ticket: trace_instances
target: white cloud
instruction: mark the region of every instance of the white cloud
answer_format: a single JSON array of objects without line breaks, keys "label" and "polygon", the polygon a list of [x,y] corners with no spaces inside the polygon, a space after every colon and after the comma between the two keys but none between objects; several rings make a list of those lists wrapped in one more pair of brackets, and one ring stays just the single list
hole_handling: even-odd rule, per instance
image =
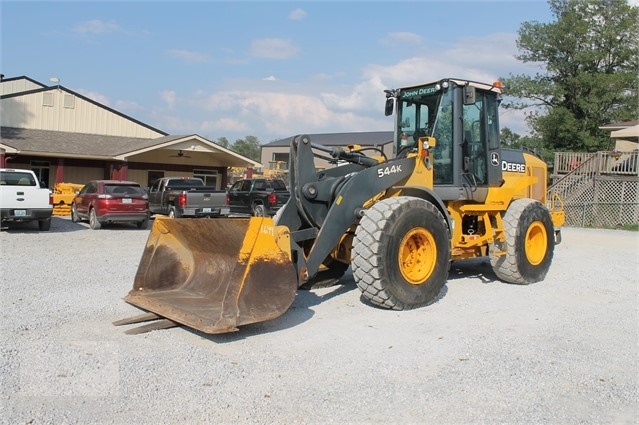
[{"label": "white cloud", "polygon": [[350,93],[334,93],[324,92],[319,95],[328,107],[342,111],[346,111],[350,110],[364,112],[373,110],[380,111],[383,94],[384,86],[378,76],[373,76],[361,82],[354,87]]},{"label": "white cloud", "polygon": [[[388,130],[392,130],[392,119],[384,116],[384,89],[421,84],[447,77],[464,78],[490,83],[501,76],[526,72],[527,66],[514,59],[516,34],[497,33],[489,36],[457,39],[446,49],[436,51],[425,48],[420,54],[389,65],[372,63],[362,67],[357,80],[350,85],[344,83],[348,75],[341,71],[309,75],[306,85],[278,80],[274,75],[250,81],[226,81],[227,90],[209,94],[201,92],[179,95],[174,91],[166,104],[172,106],[178,103],[192,122],[190,129],[184,120],[178,121],[174,116],[157,120],[166,131],[200,132],[207,137],[226,137],[231,140],[253,134],[263,142],[302,133],[319,133]],[[527,132],[523,114],[515,111],[502,111],[502,124],[523,135]],[[341,85],[336,87],[332,82],[339,76]],[[165,110],[166,115],[175,115]],[[243,87],[239,91],[232,87]]]},{"label": "white cloud", "polygon": [[115,22],[111,21],[109,22],[100,21],[102,20],[89,20],[81,23],[77,25],[73,28],[73,32],[85,35],[86,34],[102,34],[114,32],[120,29],[119,25]]},{"label": "white cloud", "polygon": [[[233,133],[238,134],[253,135],[250,128],[248,127],[246,122],[242,120],[227,117],[214,120],[201,122],[200,129],[203,133],[214,134],[213,138],[227,137],[225,134]],[[234,142],[235,137],[228,140]]]},{"label": "white cloud", "polygon": [[108,97],[100,93],[80,88],[80,89],[73,90],[90,99],[108,107],[110,107],[111,103]]},{"label": "white cloud", "polygon": [[208,61],[209,57],[207,54],[198,52],[185,50],[175,49],[171,49],[166,51],[167,55],[192,63],[197,63],[204,62]]},{"label": "white cloud", "polygon": [[288,18],[292,20],[302,20],[306,18],[307,16],[307,12],[301,8],[297,8],[289,13]]},{"label": "white cloud", "polygon": [[119,100],[115,102],[115,107],[113,108],[117,110],[128,111],[140,111],[144,109],[141,105],[133,101],[123,100]]},{"label": "white cloud", "polygon": [[266,39],[262,39],[254,40],[251,45],[251,52],[253,56],[261,58],[274,59],[287,59],[296,55],[300,50],[291,40],[274,38],[268,38]]},{"label": "white cloud", "polygon": [[161,100],[162,99],[170,109],[173,109],[176,103],[176,92],[172,90],[165,90],[160,93]]},{"label": "white cloud", "polygon": [[381,44],[388,46],[403,46],[407,45],[411,46],[420,45],[422,42],[422,37],[417,34],[409,32],[391,32],[381,39],[380,40]]},{"label": "white cloud", "polygon": [[[206,111],[206,115],[219,117],[217,119],[202,121],[199,125],[199,130],[216,138],[224,136],[230,140],[248,135],[256,135],[263,143],[278,138],[282,138],[299,133],[312,133],[362,131],[390,129],[391,123],[383,123],[383,112],[377,114],[382,120],[376,120],[356,112],[332,110],[320,97],[314,95],[292,94],[277,92],[231,91],[213,94],[195,106]],[[378,111],[383,111],[381,102]],[[228,136],[235,133],[234,137]]]}]

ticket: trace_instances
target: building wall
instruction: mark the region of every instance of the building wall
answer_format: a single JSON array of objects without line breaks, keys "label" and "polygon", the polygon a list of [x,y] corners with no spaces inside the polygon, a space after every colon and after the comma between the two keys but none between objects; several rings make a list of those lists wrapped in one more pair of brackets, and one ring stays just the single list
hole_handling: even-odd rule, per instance
[{"label": "building wall", "polygon": [[43,86],[34,83],[26,79],[18,79],[9,81],[3,80],[0,86],[0,95],[6,95],[16,93],[43,88]]},{"label": "building wall", "polygon": [[40,92],[2,99],[0,106],[2,113],[0,120],[1,126],[31,129],[107,135],[114,136],[146,138],[153,138],[163,136],[162,134],[103,108],[65,91],[53,89],[45,92]]}]

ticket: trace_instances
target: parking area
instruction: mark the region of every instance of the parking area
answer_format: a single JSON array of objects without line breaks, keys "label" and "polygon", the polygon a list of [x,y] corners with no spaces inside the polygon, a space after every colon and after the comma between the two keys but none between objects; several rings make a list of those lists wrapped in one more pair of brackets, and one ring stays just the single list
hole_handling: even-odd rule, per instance
[{"label": "parking area", "polygon": [[486,259],[453,262],[448,282],[436,304],[410,311],[386,311],[363,302],[349,272],[336,287],[299,292],[289,312],[272,321],[243,327],[238,333],[208,335],[180,327],[131,336],[111,322],[142,312],[121,299],[130,290],[149,232],[132,225],[117,225],[91,231],[86,223],[72,223],[68,218],[54,217],[49,232],[38,232],[36,224],[12,226],[0,233],[2,334],[0,423],[15,424],[203,424],[242,423],[277,424],[414,423],[447,424],[635,424],[639,422],[638,401],[639,239],[636,231],[566,228],[546,280],[528,287],[498,282]]}]

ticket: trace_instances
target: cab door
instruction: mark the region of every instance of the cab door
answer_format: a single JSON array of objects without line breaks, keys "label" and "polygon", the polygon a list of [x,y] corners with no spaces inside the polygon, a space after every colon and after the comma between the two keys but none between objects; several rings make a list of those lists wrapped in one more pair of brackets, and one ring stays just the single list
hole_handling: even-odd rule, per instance
[{"label": "cab door", "polygon": [[474,104],[463,104],[462,170],[468,183],[472,186],[480,187],[499,186],[502,180],[500,163],[498,105],[496,96],[491,93],[476,91]]}]

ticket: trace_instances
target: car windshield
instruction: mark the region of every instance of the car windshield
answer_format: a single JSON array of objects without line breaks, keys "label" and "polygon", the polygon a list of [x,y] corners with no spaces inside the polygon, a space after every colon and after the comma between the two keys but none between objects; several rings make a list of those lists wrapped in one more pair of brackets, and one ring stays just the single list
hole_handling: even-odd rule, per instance
[{"label": "car windshield", "polygon": [[143,196],[144,193],[141,187],[132,185],[109,184],[105,186],[105,193],[109,195],[120,196]]}]

